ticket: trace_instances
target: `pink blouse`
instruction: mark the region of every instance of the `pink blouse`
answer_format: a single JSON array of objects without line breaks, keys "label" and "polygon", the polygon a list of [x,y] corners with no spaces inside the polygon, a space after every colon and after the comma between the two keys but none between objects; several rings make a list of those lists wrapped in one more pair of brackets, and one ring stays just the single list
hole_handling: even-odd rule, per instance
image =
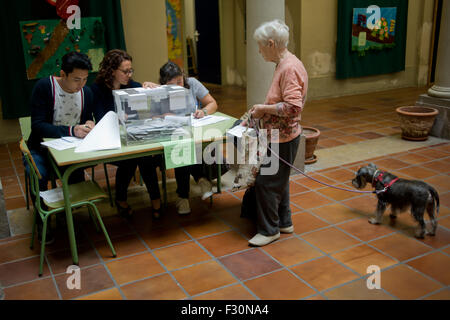
[{"label": "pink blouse", "polygon": [[[286,56],[277,66],[275,70],[271,86],[266,97],[265,104],[270,105],[277,104],[278,115],[273,115],[267,114],[263,117],[264,123],[264,129],[267,129],[268,134],[272,142],[277,142],[282,143],[291,141],[301,134],[301,127],[299,123],[301,116],[301,112],[306,100],[308,85],[308,77],[307,72],[303,64],[296,56],[289,52],[287,52]],[[276,135],[271,133],[271,129],[279,129],[278,142]]]}]

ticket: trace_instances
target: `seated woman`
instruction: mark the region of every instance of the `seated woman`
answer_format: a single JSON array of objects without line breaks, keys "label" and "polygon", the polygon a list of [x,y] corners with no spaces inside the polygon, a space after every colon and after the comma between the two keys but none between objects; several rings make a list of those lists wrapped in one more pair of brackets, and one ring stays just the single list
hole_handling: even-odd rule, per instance
[{"label": "seated woman", "polygon": [[[176,64],[172,62],[168,62],[160,68],[160,85],[171,84],[182,86],[189,89],[193,99],[201,108],[192,111],[195,118],[201,118],[207,115],[215,113],[218,108],[216,101],[211,95],[206,87],[193,77],[186,78],[181,68]],[[175,168],[175,176],[177,184],[177,193],[179,198],[176,203],[177,209],[179,214],[186,214],[190,213],[189,197],[190,187],[190,175],[192,175],[201,188],[202,195],[202,199],[205,200],[213,194],[212,190],[212,186],[203,173],[203,166],[200,164],[195,165]],[[143,87],[153,87],[158,86],[150,82],[144,82]]]},{"label": "seated woman", "polygon": [[[132,57],[122,50],[115,49],[106,53],[100,65],[100,68],[95,83],[90,87],[93,94],[94,106],[93,112],[95,120],[98,123],[105,114],[110,111],[115,111],[114,98],[111,90],[142,87],[140,83],[132,80],[132,75],[134,71],[132,68]],[[118,166],[116,174],[116,199],[115,201],[119,214],[129,219],[132,214],[132,210],[127,201],[127,190],[138,165],[142,177],[149,193],[152,204],[152,216],[159,219],[161,206],[159,186],[156,171],[156,166],[161,160],[161,156],[148,156],[139,158],[120,161],[113,163]]]}]

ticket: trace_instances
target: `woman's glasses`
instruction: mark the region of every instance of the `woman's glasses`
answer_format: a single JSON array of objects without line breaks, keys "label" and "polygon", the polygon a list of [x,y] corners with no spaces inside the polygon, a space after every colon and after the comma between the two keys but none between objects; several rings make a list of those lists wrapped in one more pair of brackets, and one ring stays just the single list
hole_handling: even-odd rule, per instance
[{"label": "woman's glasses", "polygon": [[117,69],[119,70],[126,75],[132,75],[134,73],[134,69],[125,70]]}]

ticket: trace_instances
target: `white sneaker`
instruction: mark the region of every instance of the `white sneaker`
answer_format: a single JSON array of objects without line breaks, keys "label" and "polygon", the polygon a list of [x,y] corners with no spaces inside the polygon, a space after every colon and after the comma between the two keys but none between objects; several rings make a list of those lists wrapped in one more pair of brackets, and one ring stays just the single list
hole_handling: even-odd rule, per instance
[{"label": "white sneaker", "polygon": [[185,198],[178,198],[176,205],[178,213],[178,214],[183,215],[189,214],[191,212],[189,202],[189,200]]},{"label": "white sneaker", "polygon": [[281,228],[279,229],[281,233],[290,234],[294,232],[294,227],[292,224],[291,226],[283,228]]},{"label": "white sneaker", "polygon": [[280,233],[278,233],[272,236],[265,236],[258,233],[253,238],[249,240],[250,245],[255,246],[263,246],[268,244],[280,238]]},{"label": "white sneaker", "polygon": [[202,200],[205,200],[213,195],[212,186],[212,184],[208,180],[204,178],[200,178],[198,182],[198,184],[200,187],[201,188]]}]

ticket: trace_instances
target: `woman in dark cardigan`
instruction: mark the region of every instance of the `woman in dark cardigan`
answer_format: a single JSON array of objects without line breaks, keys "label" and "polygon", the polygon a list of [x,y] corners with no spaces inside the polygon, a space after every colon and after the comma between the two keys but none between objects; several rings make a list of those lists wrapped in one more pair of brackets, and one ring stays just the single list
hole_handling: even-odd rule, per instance
[{"label": "woman in dark cardigan", "polygon": [[[98,123],[105,114],[110,111],[115,111],[114,99],[112,90],[141,87],[141,84],[132,80],[133,69],[132,68],[132,57],[122,50],[115,49],[108,52],[107,53],[101,63],[100,68],[95,83],[90,87],[93,94],[94,106],[93,110],[95,121]],[[161,160],[161,156],[149,156],[139,158],[120,161],[113,163],[118,166],[116,174],[116,197],[115,202],[120,215],[130,218],[132,214],[132,210],[127,201],[127,190],[138,165],[140,173],[146,185],[152,204],[152,214],[153,218],[159,218],[161,207],[160,194],[156,170],[156,166]]]}]

